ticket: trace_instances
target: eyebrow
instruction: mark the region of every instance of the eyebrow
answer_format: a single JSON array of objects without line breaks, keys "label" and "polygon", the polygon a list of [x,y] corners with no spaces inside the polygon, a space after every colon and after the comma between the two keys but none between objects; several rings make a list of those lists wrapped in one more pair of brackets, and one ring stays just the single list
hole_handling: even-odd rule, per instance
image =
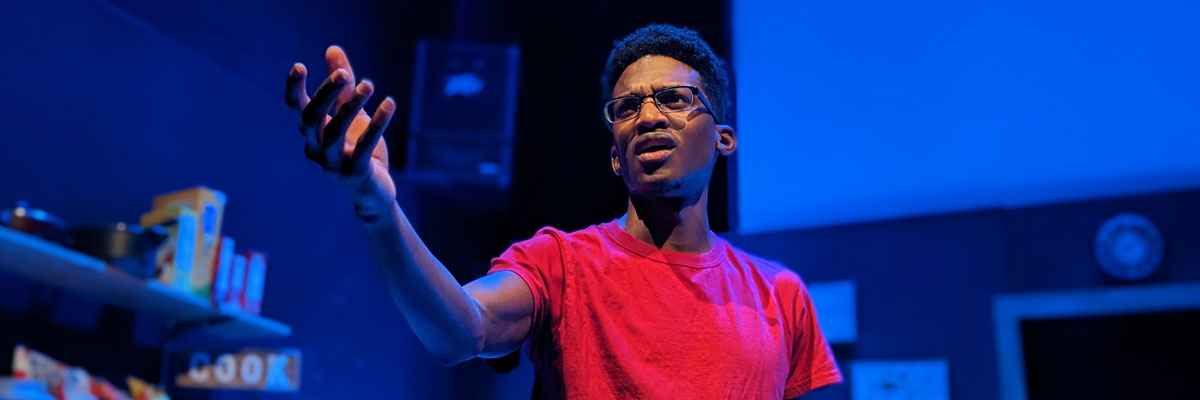
[{"label": "eyebrow", "polygon": [[[681,83],[674,82],[661,85],[650,85],[651,90],[650,93],[642,94],[637,94],[638,96],[642,96],[651,94],[658,91],[666,88],[686,86],[693,86],[700,87],[697,85],[693,85],[689,83]],[[631,91],[627,91],[622,94],[611,97],[614,99],[631,96],[635,94]]]}]

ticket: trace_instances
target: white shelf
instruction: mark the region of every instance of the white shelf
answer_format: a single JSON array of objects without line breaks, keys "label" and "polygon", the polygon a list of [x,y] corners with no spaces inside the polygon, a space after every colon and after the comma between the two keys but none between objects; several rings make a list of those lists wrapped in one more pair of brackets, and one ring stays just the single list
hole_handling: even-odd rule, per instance
[{"label": "white shelf", "polygon": [[134,278],[98,259],[24,233],[0,227],[0,270],[97,299],[127,309],[161,315],[175,322],[177,327],[197,330],[200,334],[226,340],[290,336],[291,326],[270,319],[238,312],[222,311],[212,308],[208,300],[171,289],[155,281],[146,281]]}]

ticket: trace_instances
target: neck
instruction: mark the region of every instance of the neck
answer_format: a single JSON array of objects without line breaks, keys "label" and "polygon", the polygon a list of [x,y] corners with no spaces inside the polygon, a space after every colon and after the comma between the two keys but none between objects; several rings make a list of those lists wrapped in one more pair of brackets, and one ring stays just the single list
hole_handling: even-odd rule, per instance
[{"label": "neck", "polygon": [[652,244],[661,249],[687,253],[702,253],[711,249],[713,244],[707,216],[707,200],[708,190],[706,186],[698,195],[680,198],[661,198],[630,195],[627,209],[627,213],[618,220],[625,231],[641,241]]}]

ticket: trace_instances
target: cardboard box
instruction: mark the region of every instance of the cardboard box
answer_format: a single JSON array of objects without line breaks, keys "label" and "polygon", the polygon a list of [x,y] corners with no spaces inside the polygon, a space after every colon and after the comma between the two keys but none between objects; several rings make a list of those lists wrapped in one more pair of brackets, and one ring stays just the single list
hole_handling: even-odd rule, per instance
[{"label": "cardboard box", "polygon": [[157,280],[167,286],[188,293],[192,293],[193,283],[196,237],[198,230],[198,219],[196,213],[186,206],[177,205],[161,209],[142,215],[140,223],[144,227],[159,225],[164,227],[168,237],[160,246],[155,255],[155,266],[158,270]]},{"label": "cardboard box", "polygon": [[195,235],[194,256],[190,292],[204,298],[210,298],[212,279],[212,267],[217,260],[223,214],[227,199],[225,193],[203,186],[199,186],[157,196],[153,200],[153,206],[155,210],[169,208],[173,205],[183,205],[194,211],[198,218],[198,229]]}]

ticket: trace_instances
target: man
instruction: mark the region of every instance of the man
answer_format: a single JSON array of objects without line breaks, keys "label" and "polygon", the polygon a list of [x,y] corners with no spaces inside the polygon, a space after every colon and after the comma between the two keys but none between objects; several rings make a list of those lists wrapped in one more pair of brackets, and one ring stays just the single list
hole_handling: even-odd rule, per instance
[{"label": "man", "polygon": [[733,154],[737,144],[733,127],[723,124],[727,79],[719,59],[694,31],[654,24],[636,31],[613,46],[603,80],[608,98],[603,110],[613,136],[611,167],[629,189],[627,213],[616,220],[569,233],[546,227],[526,241],[516,243],[494,260],[489,274],[461,287],[419,238],[397,204],[382,135],[396,107],[392,98],[385,99],[370,118],[361,108],[374,89],[369,81],[356,82],[343,50],[332,46],[325,55],[331,74],[309,99],[305,88],[306,68],[296,63],[288,78],[287,101],[300,115],[307,156],[335,175],[353,198],[357,214],[367,226],[380,273],[417,337],[438,359],[450,364],[474,358],[504,356],[525,343],[536,368],[535,398],[790,398],[842,379],[820,330],[807,291],[795,272],[741,251],[710,232],[707,217],[708,182],[717,156]]}]

